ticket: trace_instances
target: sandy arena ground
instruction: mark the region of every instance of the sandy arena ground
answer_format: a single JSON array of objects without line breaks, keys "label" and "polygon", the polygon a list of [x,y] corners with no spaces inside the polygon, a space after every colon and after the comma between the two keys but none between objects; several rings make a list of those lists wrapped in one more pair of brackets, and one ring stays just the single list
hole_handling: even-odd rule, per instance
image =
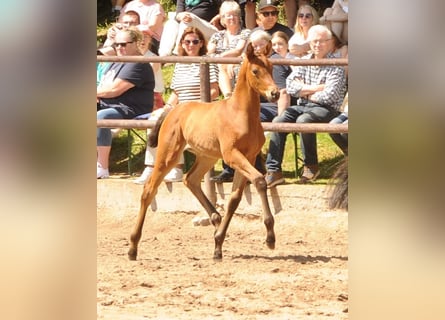
[{"label": "sandy arena ground", "polygon": [[[162,184],[156,198],[157,211],[149,210],[145,223],[137,261],[128,261],[129,236],[137,215],[142,186],[133,184],[130,179],[114,178],[97,181],[97,319],[194,319],[348,319],[348,213],[341,210],[330,210],[327,206],[326,185],[301,185],[291,184],[279,186],[268,193],[271,207],[275,216],[276,250],[269,250],[265,244],[266,230],[261,218],[261,208],[258,195],[250,188],[252,193],[247,192],[231,222],[223,247],[223,261],[213,261],[213,226],[194,226],[191,220],[197,216],[207,216],[198,202],[182,183]],[[218,203],[224,206],[232,184],[219,185]]]}]

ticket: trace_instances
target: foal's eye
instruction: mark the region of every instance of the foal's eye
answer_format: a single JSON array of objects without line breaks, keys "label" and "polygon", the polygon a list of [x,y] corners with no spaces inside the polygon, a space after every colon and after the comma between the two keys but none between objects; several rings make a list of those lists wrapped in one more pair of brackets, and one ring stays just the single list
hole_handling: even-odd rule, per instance
[{"label": "foal's eye", "polygon": [[257,69],[253,69],[252,71],[255,76],[258,76],[259,72],[259,70]]}]

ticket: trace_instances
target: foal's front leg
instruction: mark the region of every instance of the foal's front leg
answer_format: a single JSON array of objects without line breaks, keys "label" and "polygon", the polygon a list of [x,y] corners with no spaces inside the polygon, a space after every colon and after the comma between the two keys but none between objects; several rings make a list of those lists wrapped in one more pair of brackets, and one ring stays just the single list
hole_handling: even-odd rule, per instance
[{"label": "foal's front leg", "polygon": [[262,205],[263,216],[263,220],[266,227],[267,232],[266,241],[266,245],[271,249],[275,248],[274,218],[271,212],[268,200],[267,193],[267,185],[264,176],[252,165],[253,161],[251,163],[241,155],[233,154],[233,156],[238,156],[238,160],[237,160],[240,165],[234,165],[233,167],[251,181],[255,187],[260,197]]}]

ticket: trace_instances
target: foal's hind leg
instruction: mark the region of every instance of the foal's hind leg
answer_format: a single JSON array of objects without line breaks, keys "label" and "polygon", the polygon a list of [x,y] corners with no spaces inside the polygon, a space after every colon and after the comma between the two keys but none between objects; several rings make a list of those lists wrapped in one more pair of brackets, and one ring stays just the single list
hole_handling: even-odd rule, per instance
[{"label": "foal's hind leg", "polygon": [[128,252],[128,256],[130,260],[136,260],[138,244],[140,240],[147,209],[157,192],[159,186],[162,182],[165,176],[177,163],[185,146],[185,142],[177,136],[175,141],[170,135],[170,144],[165,143],[165,141],[160,145],[157,151],[154,169],[151,175],[144,186],[140,202],[140,208],[136,225],[135,225],[130,237],[130,248]]},{"label": "foal's hind leg", "polygon": [[222,246],[225,239],[226,233],[231,220],[233,215],[239,204],[242,198],[242,194],[247,181],[247,179],[236,171],[235,172],[234,179],[232,187],[232,192],[230,196],[229,201],[227,205],[227,209],[220,226],[216,230],[214,235],[215,243],[214,259],[222,260]]},{"label": "foal's hind leg", "polygon": [[208,158],[197,155],[195,161],[191,169],[187,173],[183,179],[184,183],[194,195],[198,200],[208,214],[210,218],[213,225],[217,228],[220,224],[221,220],[221,216],[205,194],[204,193],[201,187],[201,180],[205,174],[207,172],[212,168],[216,161],[215,159]]}]

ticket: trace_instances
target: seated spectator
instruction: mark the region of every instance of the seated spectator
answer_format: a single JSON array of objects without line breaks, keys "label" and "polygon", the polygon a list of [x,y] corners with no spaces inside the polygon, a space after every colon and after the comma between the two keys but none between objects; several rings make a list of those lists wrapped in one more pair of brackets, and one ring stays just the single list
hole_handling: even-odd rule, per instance
[{"label": "seated spectator", "polygon": [[251,31],[255,31],[259,29],[267,32],[271,35],[277,31],[281,31],[287,34],[288,37],[291,38],[294,32],[288,27],[279,23],[278,22],[278,13],[279,15],[278,6],[278,0],[261,0],[259,1],[257,14],[258,12],[259,26]]},{"label": "seated spectator", "polygon": [[[208,54],[220,57],[240,57],[246,46],[251,31],[247,29],[242,29],[241,16],[241,11],[239,5],[234,1],[224,1],[220,8],[220,23],[227,29],[216,32],[212,35],[208,44]],[[219,64],[219,85],[224,97],[229,97],[232,93],[235,81],[235,77],[239,70],[239,65],[225,64]]]},{"label": "seated spectator", "polygon": [[[346,89],[346,79],[345,72],[343,67],[326,65],[328,66],[297,66],[286,80],[286,90],[291,96],[298,97],[298,103],[287,108],[283,113],[273,120],[273,122],[321,123],[330,121],[339,114],[339,109],[343,101]],[[287,133],[272,132],[266,162],[267,173],[266,182],[269,188],[284,183],[284,179],[281,166],[282,162]],[[316,137],[315,133],[300,134],[301,148],[303,153],[304,167],[299,183],[305,183],[316,179],[319,173]],[[308,33],[312,54],[307,58],[319,59],[332,58],[330,41],[332,41],[332,32],[324,25],[315,25],[310,28]]]},{"label": "seated spectator", "polygon": [[176,13],[175,20],[169,20],[168,31],[161,40],[160,47],[160,56],[165,56],[173,54],[177,55],[179,48],[181,45],[180,40],[185,29],[189,27],[194,27],[198,29],[203,33],[206,44],[213,34],[218,31],[217,27],[211,23],[212,19],[218,14],[220,3],[219,1],[209,0],[194,1],[178,0],[176,6]]},{"label": "seated spectator", "polygon": [[116,33],[120,30],[125,29],[131,26],[138,26],[140,23],[140,18],[139,14],[135,11],[129,11],[124,14],[123,14],[119,20],[119,22],[115,23],[108,29],[107,34],[107,38],[103,46],[108,47],[113,46]]},{"label": "seated spectator", "polygon": [[[280,90],[280,97],[277,103],[277,115],[280,115],[286,108],[290,106],[291,100],[294,100],[294,104],[297,102],[295,98],[290,97],[286,90],[286,80],[289,75],[292,71],[292,67],[289,65],[281,65],[273,64],[273,78],[275,82]],[[289,38],[284,32],[278,31],[273,34],[271,40],[272,44],[272,48],[274,52],[271,57],[271,59],[293,59],[297,58],[288,51],[288,42]],[[263,122],[267,121],[269,122],[274,119],[270,119],[264,120],[262,119]]]},{"label": "seated spectator", "polygon": [[[337,146],[341,149],[345,156],[349,155],[348,154],[348,134],[346,133],[330,133],[330,136]],[[341,114],[330,121],[331,124],[347,124],[348,122],[348,94],[346,94],[341,110],[343,110]]]},{"label": "seated spectator", "polygon": [[[112,62],[105,71],[97,90],[97,119],[131,119],[139,115],[151,112],[153,105],[153,91],[155,83],[153,71],[150,64],[129,62],[130,63]],[[97,179],[100,179],[109,177],[109,155],[111,150],[112,136],[110,128],[97,128]],[[141,55],[138,45],[142,38],[141,34],[138,30],[131,27],[125,30],[119,31],[115,37],[115,45],[117,56],[132,56]]]},{"label": "seated spectator", "polygon": [[156,0],[133,0],[124,5],[121,11],[120,20],[122,20],[123,15],[128,11],[135,11],[139,14],[140,18],[140,24],[139,29],[147,33],[151,36],[151,42],[150,46],[152,52],[158,55],[160,41],[163,31],[163,26],[165,18],[165,12],[161,4]]},{"label": "seated spectator", "polygon": [[[348,46],[347,44],[343,44],[339,38],[333,33],[332,32],[333,39],[332,44],[331,42],[332,47],[331,51],[334,57],[337,58],[348,58]],[[348,76],[348,66],[344,66],[346,76]]]},{"label": "seated spectator", "polygon": [[299,9],[297,15],[297,20],[294,27],[294,34],[289,40],[289,51],[294,55],[298,57],[302,57],[310,52],[310,46],[308,38],[308,30],[314,25],[318,24],[319,18],[317,11],[312,6],[308,5],[302,5]]},{"label": "seated spectator", "polygon": [[[160,109],[152,113],[151,119],[157,119],[165,109],[173,108],[181,102],[197,100],[201,100],[200,67],[200,63],[176,63],[175,66],[171,83],[172,92],[167,101],[163,109]],[[200,30],[194,27],[189,27],[184,30],[180,40],[181,45],[178,49],[178,56],[204,56],[207,52],[207,44],[204,35]],[[134,181],[138,184],[144,184],[152,173],[155,160],[156,148],[147,147],[145,161],[146,167],[140,177]],[[218,67],[214,64],[209,64],[210,80],[210,93],[212,101],[219,97],[218,79]],[[164,181],[173,182],[182,180],[183,172],[182,168],[184,160],[182,159],[176,168],[174,168],[165,176]]]},{"label": "seated spectator", "polygon": [[348,8],[349,0],[335,0],[331,8],[326,8],[323,15],[320,19],[320,23],[325,25],[338,37],[343,44],[348,44]]}]

